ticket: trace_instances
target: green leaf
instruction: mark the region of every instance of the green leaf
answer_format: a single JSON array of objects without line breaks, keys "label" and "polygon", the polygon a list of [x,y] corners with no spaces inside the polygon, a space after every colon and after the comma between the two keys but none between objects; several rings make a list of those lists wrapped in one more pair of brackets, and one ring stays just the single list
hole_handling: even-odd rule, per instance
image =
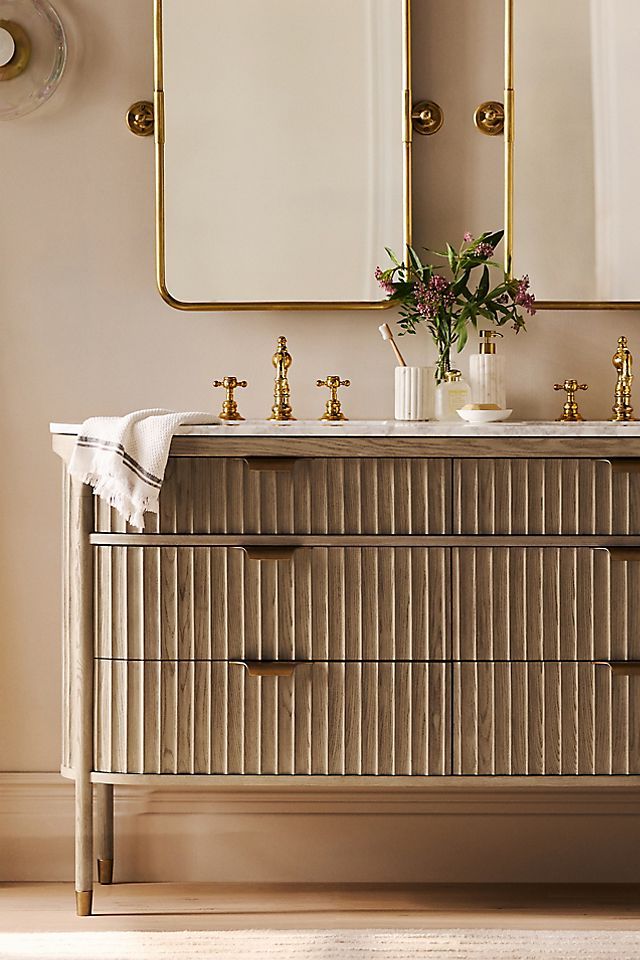
[{"label": "green leaf", "polygon": [[452,273],[456,273],[457,259],[457,254],[453,247],[448,243],[446,245],[448,263]]},{"label": "green leaf", "polygon": [[399,267],[402,267],[403,265],[398,259],[396,255],[389,247],[385,247],[385,251],[394,264]]},{"label": "green leaf", "polygon": [[482,277],[478,286],[477,295],[479,299],[484,300],[489,292],[490,284],[489,268],[485,265],[483,269]]}]

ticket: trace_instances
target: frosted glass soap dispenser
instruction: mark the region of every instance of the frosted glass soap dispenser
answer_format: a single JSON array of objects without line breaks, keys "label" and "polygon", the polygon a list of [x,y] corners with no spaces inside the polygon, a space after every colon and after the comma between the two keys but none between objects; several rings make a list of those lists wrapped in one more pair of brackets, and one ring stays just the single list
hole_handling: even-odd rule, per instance
[{"label": "frosted glass soap dispenser", "polygon": [[498,354],[493,339],[501,334],[493,330],[479,330],[479,352],[470,358],[470,382],[473,402],[477,404],[494,405],[502,410],[506,408],[506,390],[504,357]]}]

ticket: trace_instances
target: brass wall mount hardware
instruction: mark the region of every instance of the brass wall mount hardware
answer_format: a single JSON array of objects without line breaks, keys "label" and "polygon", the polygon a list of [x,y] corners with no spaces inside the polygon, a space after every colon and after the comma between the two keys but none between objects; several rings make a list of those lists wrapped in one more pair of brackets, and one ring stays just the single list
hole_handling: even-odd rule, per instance
[{"label": "brass wall mount hardware", "polygon": [[618,348],[612,359],[613,365],[617,372],[617,378],[615,390],[615,402],[613,408],[614,416],[610,419],[615,422],[628,422],[637,420],[633,415],[633,407],[631,401],[631,390],[633,379],[632,366],[633,358],[628,346],[628,339],[621,335],[618,339]]},{"label": "brass wall mount hardware", "polygon": [[240,381],[234,376],[226,376],[221,380],[214,380],[212,384],[215,388],[222,387],[227,391],[226,398],[223,403],[221,411],[218,416],[221,420],[229,422],[235,422],[244,420],[245,418],[241,416],[238,410],[238,406],[234,396],[234,391],[238,388],[246,388],[248,384],[246,380]]},{"label": "brass wall mount hardware", "polygon": [[338,375],[329,375],[323,380],[316,380],[316,387],[327,387],[331,392],[330,398],[326,403],[324,414],[319,419],[323,421],[334,422],[346,421],[348,419],[341,410],[341,403],[338,397],[338,391],[340,387],[350,387],[352,381],[348,380],[341,380]]},{"label": "brass wall mount hardware", "polygon": [[12,20],[0,19],[0,40],[2,44],[3,55],[0,60],[0,81],[5,81],[13,79],[23,73],[28,66],[31,56],[31,41],[29,36],[22,26]]},{"label": "brass wall mount hardware", "polygon": [[557,418],[557,422],[580,422],[584,419],[579,411],[578,404],[575,398],[576,391],[584,391],[588,390],[588,384],[581,384],[575,379],[567,379],[561,384],[556,383],[554,386],[554,391],[564,390],[567,394],[566,402],[563,407],[563,412],[561,417]]},{"label": "brass wall mount hardware", "polygon": [[288,381],[288,371],[292,362],[292,358],[287,348],[287,338],[281,335],[278,340],[276,351],[271,359],[276,371],[276,375],[274,383],[274,402],[269,420],[279,422],[295,420],[290,402],[290,389]]},{"label": "brass wall mount hardware", "polygon": [[477,129],[486,136],[495,137],[503,134],[505,125],[505,108],[502,102],[489,100],[484,102],[479,105],[474,114],[474,123]]},{"label": "brass wall mount hardware", "polygon": [[155,118],[154,105],[151,101],[145,100],[140,100],[133,103],[129,108],[126,115],[126,122],[129,129],[134,135],[141,137],[147,137],[153,135],[155,127]]},{"label": "brass wall mount hardware", "polygon": [[413,106],[411,116],[413,129],[416,133],[426,136],[431,136],[437,133],[442,127],[444,123],[444,112],[440,106],[435,102],[431,100],[425,100],[417,102]]}]

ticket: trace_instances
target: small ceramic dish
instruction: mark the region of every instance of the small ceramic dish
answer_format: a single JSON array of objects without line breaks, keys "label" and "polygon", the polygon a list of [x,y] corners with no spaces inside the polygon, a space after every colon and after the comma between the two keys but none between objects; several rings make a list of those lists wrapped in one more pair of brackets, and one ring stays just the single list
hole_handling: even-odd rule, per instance
[{"label": "small ceramic dish", "polygon": [[457,411],[458,415],[469,423],[476,424],[488,423],[506,420],[511,416],[512,409],[482,409],[462,408]]}]

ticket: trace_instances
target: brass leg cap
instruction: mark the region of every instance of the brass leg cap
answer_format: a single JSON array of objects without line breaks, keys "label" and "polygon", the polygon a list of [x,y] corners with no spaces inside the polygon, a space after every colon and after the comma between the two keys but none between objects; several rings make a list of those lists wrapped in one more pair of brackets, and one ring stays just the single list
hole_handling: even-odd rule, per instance
[{"label": "brass leg cap", "polygon": [[111,884],[113,879],[113,859],[98,859],[97,863],[98,879],[100,884],[105,885]]},{"label": "brass leg cap", "polygon": [[75,895],[76,899],[76,915],[82,917],[91,915],[92,909],[92,901],[93,895],[92,891],[76,891]]}]

